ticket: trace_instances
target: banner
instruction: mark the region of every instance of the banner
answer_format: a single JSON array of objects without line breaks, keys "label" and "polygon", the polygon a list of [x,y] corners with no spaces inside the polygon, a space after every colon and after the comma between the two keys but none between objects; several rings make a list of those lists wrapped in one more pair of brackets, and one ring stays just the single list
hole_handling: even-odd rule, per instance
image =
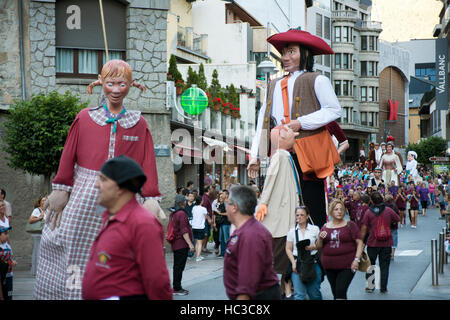
[{"label": "banner", "polygon": [[447,38],[437,38],[436,41],[436,110],[448,110],[448,48],[448,43]]}]

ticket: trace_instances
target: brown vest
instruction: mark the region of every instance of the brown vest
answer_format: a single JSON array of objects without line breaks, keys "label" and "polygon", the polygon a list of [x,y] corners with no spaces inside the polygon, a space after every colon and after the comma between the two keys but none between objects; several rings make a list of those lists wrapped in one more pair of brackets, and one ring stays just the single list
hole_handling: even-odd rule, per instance
[{"label": "brown vest", "polygon": [[[314,112],[320,110],[321,106],[316,96],[314,88],[315,80],[319,73],[305,72],[297,78],[294,84],[293,95],[293,104],[291,107],[291,119],[297,119],[297,118]],[[267,91],[265,116],[264,116],[260,142],[258,152],[259,156],[264,157],[269,156],[270,144],[270,132],[269,127],[272,108],[273,96],[276,83],[283,78],[278,78],[269,82],[269,87]],[[300,130],[297,138],[302,138],[316,134],[326,129],[323,127],[313,130]],[[283,104],[276,107],[283,109]],[[287,92],[290,96],[293,93]]]}]

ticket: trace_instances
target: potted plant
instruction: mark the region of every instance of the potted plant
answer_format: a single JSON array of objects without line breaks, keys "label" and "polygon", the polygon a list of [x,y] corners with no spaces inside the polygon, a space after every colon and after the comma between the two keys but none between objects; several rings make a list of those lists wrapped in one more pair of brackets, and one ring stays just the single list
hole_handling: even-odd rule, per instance
[{"label": "potted plant", "polygon": [[233,105],[229,102],[225,103],[223,105],[223,113],[227,115],[229,115],[232,109]]},{"label": "potted plant", "polygon": [[239,118],[240,116],[240,108],[238,107],[233,107],[232,110],[232,116],[235,118]]},{"label": "potted plant", "polygon": [[175,82],[176,92],[177,95],[181,95],[183,91],[184,85],[184,84],[183,80],[178,80]]},{"label": "potted plant", "polygon": [[221,98],[217,98],[219,97],[212,99],[213,108],[215,111],[219,111],[221,110],[222,102]]}]

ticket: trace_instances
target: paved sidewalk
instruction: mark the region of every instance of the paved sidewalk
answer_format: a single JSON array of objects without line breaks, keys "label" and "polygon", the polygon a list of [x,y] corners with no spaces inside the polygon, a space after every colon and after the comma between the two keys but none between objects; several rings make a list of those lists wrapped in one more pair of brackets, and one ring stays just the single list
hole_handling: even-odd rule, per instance
[{"label": "paved sidewalk", "polygon": [[[205,259],[200,262],[196,262],[194,258],[188,259],[183,275],[182,284],[184,288],[200,282],[222,276],[223,270],[223,258],[217,258],[213,250],[214,244],[212,243],[208,243],[208,249],[214,253],[208,254],[202,254]],[[13,300],[33,300],[33,294],[35,278],[32,276],[30,271],[14,271],[13,294]],[[166,248],[166,252],[165,257],[171,281],[172,281],[173,263],[173,254],[171,250]]]},{"label": "paved sidewalk", "polygon": [[[223,273],[223,259],[217,258],[215,253],[204,255],[205,259],[200,262],[196,262],[194,258],[188,259],[184,273],[182,283],[183,287],[188,289],[192,286],[211,279],[221,278]],[[444,274],[438,274],[438,280],[439,286],[432,287],[431,267],[431,263],[426,269],[414,288],[410,293],[409,299],[418,300],[446,300],[450,299],[450,264],[444,265]],[[14,287],[13,300],[33,300],[34,278],[29,271],[16,271],[14,278]],[[170,278],[172,279],[173,254],[169,249],[165,256],[169,272]],[[197,299],[193,296],[178,297],[175,296],[174,299]],[[209,243],[208,247],[213,253],[213,243]],[[405,291],[405,296],[409,294]]]}]

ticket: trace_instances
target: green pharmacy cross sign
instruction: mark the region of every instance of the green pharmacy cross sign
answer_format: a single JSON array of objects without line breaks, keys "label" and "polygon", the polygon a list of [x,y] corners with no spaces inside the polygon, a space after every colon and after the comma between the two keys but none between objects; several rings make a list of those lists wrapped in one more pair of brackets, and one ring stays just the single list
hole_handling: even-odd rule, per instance
[{"label": "green pharmacy cross sign", "polygon": [[184,111],[190,115],[199,115],[205,110],[208,105],[208,98],[205,92],[201,89],[197,87],[191,87],[182,94],[181,99],[181,105]]}]

